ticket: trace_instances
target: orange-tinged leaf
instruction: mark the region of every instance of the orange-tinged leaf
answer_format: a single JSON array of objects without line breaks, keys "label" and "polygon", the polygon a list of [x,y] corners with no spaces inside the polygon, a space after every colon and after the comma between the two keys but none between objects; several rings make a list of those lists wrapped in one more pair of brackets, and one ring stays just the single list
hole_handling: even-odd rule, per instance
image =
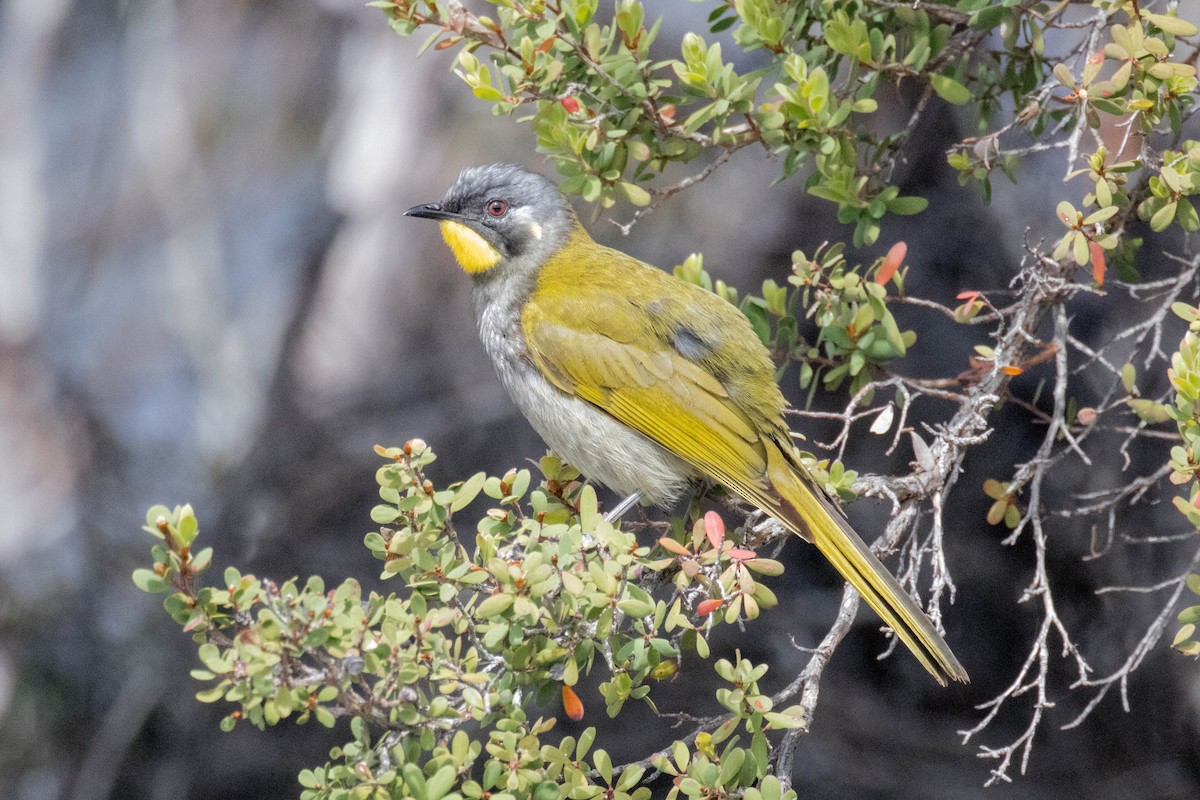
[{"label": "orange-tinged leaf", "polygon": [[956,299],[963,300],[973,300],[979,297],[980,293],[977,291],[964,291],[956,294]]},{"label": "orange-tinged leaf", "polygon": [[705,534],[712,547],[719,549],[724,538],[725,534],[725,527],[722,518],[714,511],[707,511],[704,517]]},{"label": "orange-tinged leaf", "polygon": [[1105,277],[1106,267],[1106,259],[1104,250],[1100,245],[1093,241],[1089,241],[1089,248],[1091,257],[1093,277],[1098,286],[1103,286]]},{"label": "orange-tinged leaf", "polygon": [[683,556],[691,555],[691,552],[683,545],[677,541],[668,537],[663,537],[659,539],[659,543],[666,551]]},{"label": "orange-tinged leaf", "polygon": [[732,548],[725,552],[731,559],[742,560],[752,559],[757,557],[756,553],[752,550],[740,548]]},{"label": "orange-tinged leaf", "polygon": [[536,49],[537,52],[546,53],[550,50],[553,45],[554,41],[554,37],[549,37],[543,41]]},{"label": "orange-tinged leaf", "polygon": [[1001,371],[1006,375],[1013,376],[1019,375],[1023,373],[1023,368],[1011,365],[1006,365],[1001,367]]},{"label": "orange-tinged leaf", "polygon": [[721,599],[711,598],[700,602],[697,607],[696,611],[699,616],[706,616],[712,613],[721,607],[724,601]]},{"label": "orange-tinged leaf", "polygon": [[902,265],[907,253],[907,246],[905,242],[899,241],[892,246],[885,257],[875,278],[875,283],[882,285],[886,284],[893,276],[897,270]]},{"label": "orange-tinged leaf", "polygon": [[568,717],[574,721],[578,721],[582,719],[584,715],[584,707],[578,695],[574,692],[572,688],[564,684],[562,687],[562,697],[564,709]]}]

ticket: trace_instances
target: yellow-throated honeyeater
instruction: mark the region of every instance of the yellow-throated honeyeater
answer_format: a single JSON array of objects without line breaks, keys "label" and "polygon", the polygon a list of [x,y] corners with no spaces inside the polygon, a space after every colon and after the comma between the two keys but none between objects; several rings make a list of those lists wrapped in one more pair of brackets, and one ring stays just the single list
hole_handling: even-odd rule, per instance
[{"label": "yellow-throated honeyeater", "polygon": [[589,478],[623,494],[639,493],[646,502],[668,507],[699,478],[710,478],[766,512],[818,548],[940,683],[969,678],[929,618],[852,529],[842,512],[802,466],[784,421],[785,401],[774,380],[774,364],[744,315],[727,301],[592,240],[563,195],[546,178],[509,164],[465,169],[441,202],[413,207],[405,215],[438,220],[444,238],[462,268],[474,278],[473,301],[482,342],[511,398],[550,447]]}]

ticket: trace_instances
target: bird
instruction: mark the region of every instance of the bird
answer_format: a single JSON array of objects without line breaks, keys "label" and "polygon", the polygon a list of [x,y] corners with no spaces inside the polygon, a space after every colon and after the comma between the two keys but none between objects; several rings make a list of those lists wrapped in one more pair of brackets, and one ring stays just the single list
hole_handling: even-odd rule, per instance
[{"label": "bird", "polygon": [[436,221],[459,266],[473,279],[472,302],[482,343],[511,399],[548,446],[590,480],[648,504],[669,508],[702,480],[711,480],[771,516],[793,533],[813,543],[940,684],[970,679],[933,622],[852,528],[842,510],[804,467],[784,419],[787,403],[775,380],[775,365],[744,314],[727,300],[591,239],[568,200],[548,178],[510,163],[466,167],[440,202],[413,206],[404,215]]}]

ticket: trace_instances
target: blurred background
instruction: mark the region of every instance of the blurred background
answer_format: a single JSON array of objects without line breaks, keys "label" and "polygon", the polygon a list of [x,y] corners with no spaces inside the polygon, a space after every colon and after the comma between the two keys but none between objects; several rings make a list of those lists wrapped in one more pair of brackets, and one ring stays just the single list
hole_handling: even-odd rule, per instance
[{"label": "blurred background", "polygon": [[[541,454],[543,446],[505,397],[475,337],[468,286],[432,227],[400,217],[404,208],[439,199],[464,164],[506,160],[551,173],[524,126],[491,115],[450,72],[451,59],[391,33],[382,14],[344,0],[6,0],[0,3],[0,691],[0,797],[18,800],[137,798],[205,800],[297,797],[296,772],[322,761],[347,732],[285,723],[263,734],[243,724],[229,735],[216,730],[224,710],[194,701],[194,645],[128,577],[148,560],[150,538],[138,529],[150,504],[193,503],[217,563],[280,578],[319,572],[330,582],[353,576],[377,588],[378,566],[361,544],[374,500],[375,445],[423,437],[441,454],[432,475],[445,484],[482,468],[497,472]],[[940,691],[907,656],[876,661],[884,642],[866,613],[827,670],[816,721],[797,751],[796,786],[803,798],[1200,798],[1196,665],[1160,645],[1134,676],[1126,714],[1114,692],[1079,729],[1058,731],[1087,700],[1058,685],[1026,775],[1013,786],[981,789],[990,766],[955,734],[981,718],[975,707],[1011,682],[1038,624],[1036,610],[1015,602],[1032,573],[1031,550],[983,524],[982,482],[1031,452],[1043,433],[1017,410],[1003,410],[986,453],[974,453],[950,517],[949,558],[960,592],[947,617],[949,637],[975,682]],[[1031,242],[1052,231],[1063,171],[1031,158],[1019,189],[999,184],[991,206],[957,184],[942,155],[971,125],[941,106],[925,116],[902,176],[904,193],[929,197],[929,211],[887,226],[872,257],[900,238],[909,243],[909,291],[949,304],[957,291],[1005,286],[1016,270],[1027,226]],[[673,198],[622,238],[607,216],[589,224],[599,239],[666,268],[701,250],[709,271],[752,291],[764,277],[785,278],[791,251],[851,237],[828,205],[803,196],[801,179],[772,187],[779,166],[747,150],[703,185]],[[1184,550],[1122,551],[1101,562],[1080,562],[1090,533],[1063,528],[1052,555],[1064,613],[1102,671],[1119,665],[1157,611],[1157,596],[1094,596],[1105,583],[1151,582],[1177,573]],[[839,582],[808,548],[788,546],[781,609],[721,642],[774,665],[767,686],[782,687],[806,659],[788,640],[813,645],[833,620]],[[981,336],[919,315],[904,320],[936,347],[916,348],[902,366],[912,374],[955,375]],[[621,760],[643,756],[671,733],[638,709],[605,744]],[[1099,297],[1073,307],[1080,336],[1103,342],[1117,324]],[[848,452],[848,465],[866,471],[903,470],[911,453],[885,460],[886,442],[865,442]],[[1113,484],[1122,466],[1116,454],[1093,470],[1062,476],[1063,493]],[[1001,716],[981,741],[1004,745],[1026,727],[1028,706]],[[708,7],[672,4],[665,42],[702,21]],[[692,709],[698,679],[663,686],[660,709]],[[852,513],[869,539],[887,517],[883,505],[864,501]],[[1180,528],[1176,513],[1143,506],[1126,524]],[[1169,274],[1151,241],[1142,267],[1149,278]],[[589,724],[607,726],[598,694],[584,692]],[[903,95],[883,115],[908,116]],[[1034,378],[1013,387],[1033,395]]]}]

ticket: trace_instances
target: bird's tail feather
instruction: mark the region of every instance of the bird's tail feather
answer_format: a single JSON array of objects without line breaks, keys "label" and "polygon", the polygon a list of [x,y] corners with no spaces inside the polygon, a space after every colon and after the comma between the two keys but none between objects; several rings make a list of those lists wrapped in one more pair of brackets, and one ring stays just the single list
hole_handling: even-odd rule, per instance
[{"label": "bird's tail feather", "polygon": [[831,500],[790,462],[781,452],[775,457],[768,456],[768,475],[778,494],[775,507],[767,509],[794,532],[811,541],[900,639],[940,684],[945,685],[948,679],[965,682],[970,681],[968,675],[930,619],[851,527]]}]

